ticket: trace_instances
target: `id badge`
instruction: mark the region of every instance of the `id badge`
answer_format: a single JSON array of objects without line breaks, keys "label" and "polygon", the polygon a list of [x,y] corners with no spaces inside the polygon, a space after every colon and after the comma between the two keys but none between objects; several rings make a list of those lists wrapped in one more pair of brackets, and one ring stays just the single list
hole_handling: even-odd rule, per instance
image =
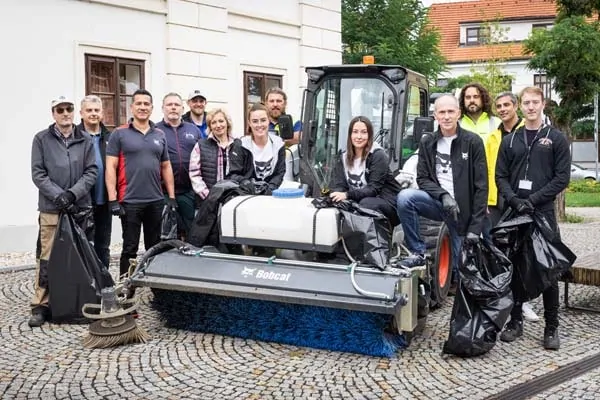
[{"label": "id badge", "polygon": [[519,183],[519,189],[532,191],[531,190],[532,188],[532,182],[528,180],[520,180]]}]

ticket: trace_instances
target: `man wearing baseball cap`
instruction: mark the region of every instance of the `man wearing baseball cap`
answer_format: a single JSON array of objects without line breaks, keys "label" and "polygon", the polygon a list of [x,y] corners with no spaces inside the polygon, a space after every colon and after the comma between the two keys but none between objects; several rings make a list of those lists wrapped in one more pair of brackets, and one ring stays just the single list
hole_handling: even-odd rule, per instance
[{"label": "man wearing baseball cap", "polygon": [[206,102],[206,98],[200,90],[194,90],[188,95],[187,102],[190,110],[182,116],[183,121],[192,123],[196,125],[199,129],[201,133],[202,138],[207,138],[208,134],[207,133],[206,110],[205,112]]},{"label": "man wearing baseball cap", "polygon": [[34,294],[31,303],[32,314],[29,320],[29,327],[40,327],[50,316],[49,307],[48,264],[60,213],[70,211],[75,208],[84,208],[92,206],[91,190],[96,182],[98,171],[93,144],[90,136],[73,124],[74,112],[74,102],[65,96],[59,96],[51,101],[52,116],[55,122],[47,128],[36,134],[33,140],[31,162],[32,180],[38,189],[39,233]]}]

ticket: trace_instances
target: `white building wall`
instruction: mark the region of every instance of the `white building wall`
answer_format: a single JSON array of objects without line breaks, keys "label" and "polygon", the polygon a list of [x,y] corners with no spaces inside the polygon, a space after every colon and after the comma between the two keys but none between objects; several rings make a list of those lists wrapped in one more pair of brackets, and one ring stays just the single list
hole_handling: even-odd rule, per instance
[{"label": "white building wall", "polygon": [[[121,1],[130,8],[117,7],[111,4],[117,1],[41,0],[28,0],[5,3],[0,18],[0,50],[4,53],[0,86],[4,94],[0,99],[0,107],[3,111],[3,116],[0,120],[0,148],[4,150],[0,162],[0,183],[2,202],[0,209],[0,237],[18,241],[20,236],[14,234],[2,235],[2,232],[20,232],[16,227],[36,226],[37,190],[31,180],[30,158],[32,138],[39,131],[53,123],[50,107],[51,98],[61,94],[73,97],[77,104],[85,94],[84,53],[119,55],[146,60],[146,86],[152,91],[159,93],[165,90],[165,3],[161,0]],[[79,122],[79,104],[76,105],[75,121]],[[35,242],[26,243],[28,249],[33,249]]]},{"label": "white building wall", "polygon": [[[224,105],[232,115],[235,131],[240,134],[244,126],[243,93],[243,71],[275,73],[283,76],[283,85],[288,95],[288,111],[299,119],[306,65],[341,64],[341,0],[264,0],[247,2],[232,0],[27,0],[4,5],[0,20],[1,50],[5,57],[0,82],[5,94],[0,100],[0,105],[5,112],[0,122],[0,145],[6,153],[0,160],[0,187],[3,201],[0,210],[0,252],[32,250],[34,246],[37,212],[37,190],[30,180],[30,152],[33,135],[53,123],[49,104],[52,97],[61,94],[72,96],[77,103],[85,94],[84,54],[88,53],[145,60],[145,86],[155,97],[154,121],[162,117],[160,100],[167,91],[177,91],[185,97],[191,89],[200,89],[205,92],[209,103],[207,108]],[[80,109],[76,103],[76,121]]]},{"label": "white building wall", "polygon": [[[553,19],[543,20],[508,21],[497,23],[497,34],[493,34],[491,38],[500,39],[507,42],[520,41],[527,39],[532,31],[534,25],[547,24],[552,24],[554,23]],[[466,43],[466,32],[468,28],[481,27],[483,24],[479,22],[477,23],[465,23],[460,25],[460,43],[462,44]],[[496,24],[494,21],[490,21],[490,26],[496,29]]]}]

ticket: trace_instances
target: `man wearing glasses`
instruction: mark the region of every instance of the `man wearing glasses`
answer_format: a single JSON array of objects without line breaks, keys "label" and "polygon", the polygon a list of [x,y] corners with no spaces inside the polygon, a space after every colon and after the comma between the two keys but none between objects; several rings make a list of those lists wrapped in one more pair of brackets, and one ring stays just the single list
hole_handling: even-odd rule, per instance
[{"label": "man wearing glasses", "polygon": [[32,179],[39,191],[38,203],[39,219],[39,244],[36,267],[35,289],[31,304],[32,314],[28,322],[30,327],[39,327],[49,318],[48,264],[60,213],[71,210],[75,207],[91,207],[91,190],[95,183],[98,171],[92,140],[89,135],[73,124],[74,112],[74,103],[65,96],[60,96],[51,102],[52,115],[55,122],[46,129],[36,134],[33,140],[31,161]]}]

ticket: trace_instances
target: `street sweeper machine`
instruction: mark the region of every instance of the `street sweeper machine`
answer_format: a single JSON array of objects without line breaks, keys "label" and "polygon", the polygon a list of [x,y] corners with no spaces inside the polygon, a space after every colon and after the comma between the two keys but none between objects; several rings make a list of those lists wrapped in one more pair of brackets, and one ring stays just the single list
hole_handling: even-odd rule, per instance
[{"label": "street sweeper machine", "polygon": [[387,152],[392,171],[399,172],[405,160],[413,154],[423,133],[433,130],[433,120],[428,116],[429,102],[427,81],[424,76],[399,66],[363,64],[313,67],[306,68],[308,82],[303,97],[303,130],[300,144],[289,151],[286,177],[294,179],[295,183],[288,181],[271,196],[241,195],[232,198],[221,206],[218,219],[219,239],[222,245],[270,249],[265,257],[219,251],[213,246],[197,247],[178,241],[167,241],[150,250],[137,264],[125,284],[125,290],[149,286],[153,293],[152,305],[170,327],[332,350],[346,351],[388,357],[404,346],[422,325],[430,308],[444,301],[448,287],[451,249],[445,228],[437,224],[424,224],[431,250],[427,265],[409,269],[400,266],[402,233],[398,226],[392,235],[393,249],[384,266],[375,267],[354,258],[350,253],[340,231],[341,210],[334,207],[315,207],[314,199],[327,195],[333,178],[334,165],[347,143],[348,125],[353,116],[364,115],[373,121],[376,142]]}]

